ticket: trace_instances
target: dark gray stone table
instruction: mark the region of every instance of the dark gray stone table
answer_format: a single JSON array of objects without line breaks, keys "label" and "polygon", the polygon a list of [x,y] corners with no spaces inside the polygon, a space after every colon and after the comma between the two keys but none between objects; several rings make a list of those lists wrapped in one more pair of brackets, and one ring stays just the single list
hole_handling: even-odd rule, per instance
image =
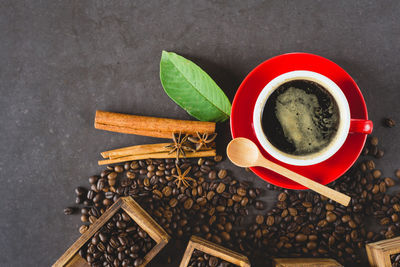
[{"label": "dark gray stone table", "polygon": [[[300,51],[315,53],[335,61],[350,73],[362,89],[368,106],[370,118],[375,122],[375,134],[381,138],[381,143],[386,152],[385,159],[377,165],[388,175],[393,175],[393,170],[399,167],[400,139],[399,125],[391,131],[380,125],[382,117],[389,116],[400,122],[400,54],[400,1],[107,1],[28,1],[6,0],[0,2],[0,135],[0,194],[1,198],[0,219],[0,266],[50,266],[78,237],[79,216],[65,216],[62,211],[64,207],[74,203],[74,187],[87,184],[87,177],[100,172],[102,168],[98,166],[99,152],[112,148],[157,141],[151,138],[118,134],[95,130],[93,126],[94,112],[98,109],[137,114],[186,119],[191,118],[169,99],[162,89],[159,79],[159,61],[162,50],[175,51],[195,61],[211,75],[231,99],[243,78],[257,65],[270,57],[287,52]],[[253,181],[260,187],[266,184],[256,177],[226,162],[222,164],[241,178]],[[230,137],[227,123],[221,127],[220,134],[227,143]],[[273,192],[265,196],[269,206],[273,204]]]}]

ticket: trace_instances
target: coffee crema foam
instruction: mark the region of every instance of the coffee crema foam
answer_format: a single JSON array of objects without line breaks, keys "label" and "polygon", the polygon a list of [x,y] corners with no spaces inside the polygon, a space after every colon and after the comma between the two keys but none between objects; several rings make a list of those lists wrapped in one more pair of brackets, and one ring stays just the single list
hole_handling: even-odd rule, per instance
[{"label": "coffee crema foam", "polygon": [[[321,150],[329,144],[338,124],[338,115],[337,108],[333,100],[323,113],[323,111],[316,95],[308,93],[304,90],[293,87],[289,87],[286,91],[279,95],[276,100],[275,115],[282,127],[285,137],[295,148],[294,154],[309,154]],[[323,114],[327,111],[330,116],[326,116]]]}]

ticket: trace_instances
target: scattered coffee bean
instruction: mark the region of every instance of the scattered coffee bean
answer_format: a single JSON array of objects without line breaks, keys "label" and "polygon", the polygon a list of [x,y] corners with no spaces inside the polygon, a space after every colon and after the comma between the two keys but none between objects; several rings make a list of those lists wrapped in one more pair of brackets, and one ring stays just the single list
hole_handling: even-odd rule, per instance
[{"label": "scattered coffee bean", "polygon": [[377,158],[382,158],[384,155],[384,151],[381,149],[380,148],[375,156]]},{"label": "scattered coffee bean", "polygon": [[374,136],[370,138],[370,144],[373,146],[377,146],[379,141],[378,142],[378,138],[375,136]]},{"label": "scattered coffee bean", "polygon": [[214,157],[214,161],[217,162],[223,161],[222,160],[222,156],[220,155],[218,155]]},{"label": "scattered coffee bean", "polygon": [[255,207],[257,210],[261,210],[265,209],[265,206],[263,202],[262,201],[258,201],[258,199],[255,203]]},{"label": "scattered coffee bean", "polygon": [[64,209],[64,214],[66,215],[70,215],[76,212],[77,209],[73,207],[68,207]]},{"label": "scattered coffee bean", "polygon": [[256,218],[256,223],[259,224],[263,224],[264,221],[264,217],[261,215],[257,215]]},{"label": "scattered coffee bean", "polygon": [[285,201],[287,197],[287,194],[283,192],[279,194],[278,197],[278,201]]},{"label": "scattered coffee bean", "polygon": [[366,165],[368,170],[372,170],[375,169],[375,162],[371,160],[368,160],[366,163]]},{"label": "scattered coffee bean", "polygon": [[376,179],[380,178],[382,174],[380,170],[376,169],[372,172],[373,177]]},{"label": "scattered coffee bean", "polygon": [[385,126],[390,128],[394,127],[396,123],[395,122],[393,119],[389,118],[385,118],[384,120],[384,124]]},{"label": "scattered coffee bean", "polygon": [[395,185],[395,184],[394,180],[388,177],[386,177],[385,179],[384,177],[384,182],[385,182],[387,187],[391,187]]},{"label": "scattered coffee bean", "polygon": [[86,231],[88,228],[88,226],[86,225],[81,225],[79,229],[79,231],[82,235],[85,231],[86,233]]}]

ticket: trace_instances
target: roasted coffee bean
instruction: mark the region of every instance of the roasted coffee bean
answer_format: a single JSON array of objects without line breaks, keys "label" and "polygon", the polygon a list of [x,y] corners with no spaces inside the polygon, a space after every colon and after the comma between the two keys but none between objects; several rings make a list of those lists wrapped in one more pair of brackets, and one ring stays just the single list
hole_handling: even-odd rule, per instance
[{"label": "roasted coffee bean", "polygon": [[384,120],[384,124],[385,126],[390,128],[394,127],[396,123],[395,122],[393,119],[389,118],[385,118]]},{"label": "roasted coffee bean", "polygon": [[136,174],[134,172],[128,171],[126,173],[126,177],[129,179],[135,179],[136,178]]},{"label": "roasted coffee bean", "polygon": [[398,254],[394,254],[390,255],[390,259],[391,261],[392,267],[400,267],[400,253]]},{"label": "roasted coffee bean", "polygon": [[380,190],[379,185],[376,185],[376,183],[373,187],[371,192],[374,194],[377,194]]},{"label": "roasted coffee bean", "polygon": [[256,223],[259,224],[263,224],[264,221],[264,217],[261,215],[257,215],[256,218]]},{"label": "roasted coffee bean", "polygon": [[93,199],[94,204],[95,203],[98,203],[103,200],[104,196],[102,193],[99,193],[95,195]]},{"label": "roasted coffee bean", "polygon": [[216,189],[216,191],[219,195],[220,194],[224,192],[226,187],[224,183],[219,183]]},{"label": "roasted coffee bean", "polygon": [[98,180],[99,177],[97,176],[93,176],[89,177],[89,183],[92,184],[96,184]]},{"label": "roasted coffee bean", "polygon": [[329,223],[336,221],[337,217],[335,213],[327,213],[326,217],[326,221]]},{"label": "roasted coffee bean", "polygon": [[87,194],[87,198],[88,200],[92,200],[94,198],[95,194],[96,193],[92,190],[89,190]]},{"label": "roasted coffee bean", "polygon": [[287,208],[287,203],[282,201],[278,201],[276,205],[278,208],[283,210]]},{"label": "roasted coffee bean", "polygon": [[240,203],[241,205],[241,206],[245,207],[248,203],[249,201],[247,197],[243,197]]},{"label": "roasted coffee bean", "polygon": [[83,233],[87,231],[88,227],[87,225],[81,225],[79,229],[79,233],[83,234]]},{"label": "roasted coffee bean", "polygon": [[73,207],[66,207],[68,208],[64,208],[64,214],[66,215],[70,215],[76,212],[77,209]]},{"label": "roasted coffee bean", "polygon": [[395,184],[394,180],[388,177],[387,177],[383,179],[385,180],[384,181],[387,187],[391,187],[395,185]]},{"label": "roasted coffee bean", "polygon": [[372,145],[369,150],[369,154],[373,156],[376,156],[378,152],[378,150],[379,150],[377,146],[374,146]]},{"label": "roasted coffee bean", "polygon": [[259,210],[263,210],[265,207],[264,203],[262,201],[258,201],[258,199],[255,203],[255,208]]},{"label": "roasted coffee bean", "polygon": [[211,171],[210,171],[208,175],[208,178],[212,180],[216,179],[217,178],[217,174],[215,170]]},{"label": "roasted coffee bean", "polygon": [[280,201],[281,202],[286,200],[287,198],[287,194],[283,192],[279,194],[278,197],[278,201]]},{"label": "roasted coffee bean", "polygon": [[297,242],[305,242],[307,240],[307,236],[304,234],[301,233],[297,234],[295,238]]},{"label": "roasted coffee bean", "polygon": [[223,179],[227,176],[227,170],[223,169],[219,170],[218,174],[218,178]]},{"label": "roasted coffee bean", "polygon": [[385,182],[381,182],[379,185],[379,190],[381,193],[385,193],[387,189],[386,184]]},{"label": "roasted coffee bean", "polygon": [[390,219],[386,217],[385,217],[381,219],[380,222],[381,225],[386,225],[390,223]]},{"label": "roasted coffee bean", "polygon": [[86,193],[86,189],[82,187],[77,187],[76,189],[75,187],[75,192],[77,196],[84,196]]},{"label": "roasted coffee bean", "polygon": [[193,199],[189,198],[184,202],[184,208],[187,210],[191,209],[193,205],[194,202]]},{"label": "roasted coffee bean", "polygon": [[377,146],[379,141],[378,142],[378,138],[375,136],[374,136],[370,138],[370,144],[374,146]]},{"label": "roasted coffee bean", "polygon": [[250,198],[255,199],[257,196],[256,191],[254,189],[250,189],[249,192],[249,194]]},{"label": "roasted coffee bean", "polygon": [[400,212],[400,204],[397,203],[393,205],[393,207],[394,211],[399,212]]},{"label": "roasted coffee bean", "polygon": [[83,203],[84,199],[84,197],[82,196],[77,196],[75,199],[75,203],[78,204],[79,204]]},{"label": "roasted coffee bean", "polygon": [[112,172],[107,175],[108,180],[115,180],[117,178],[118,174],[116,172]]},{"label": "roasted coffee bean", "polygon": [[375,156],[377,158],[382,158],[384,155],[384,151],[382,149],[378,149],[378,150]]},{"label": "roasted coffee bean", "polygon": [[114,171],[118,173],[120,173],[124,171],[124,167],[120,165],[116,165],[118,166],[114,166]]},{"label": "roasted coffee bean", "polygon": [[275,221],[275,220],[274,216],[270,215],[271,216],[267,216],[266,223],[269,227],[270,226],[274,225]]},{"label": "roasted coffee bean", "polygon": [[161,199],[163,197],[163,193],[156,189],[152,191],[154,197],[155,196],[156,196]]},{"label": "roasted coffee bean", "polygon": [[400,169],[397,169],[395,172],[395,176],[400,179]]},{"label": "roasted coffee bean", "polygon": [[368,170],[372,170],[375,169],[375,162],[371,160],[367,160],[369,161],[366,161],[366,165]]},{"label": "roasted coffee bean", "polygon": [[375,179],[376,179],[380,178],[382,174],[381,171],[376,169],[376,170],[373,171],[372,174]]}]

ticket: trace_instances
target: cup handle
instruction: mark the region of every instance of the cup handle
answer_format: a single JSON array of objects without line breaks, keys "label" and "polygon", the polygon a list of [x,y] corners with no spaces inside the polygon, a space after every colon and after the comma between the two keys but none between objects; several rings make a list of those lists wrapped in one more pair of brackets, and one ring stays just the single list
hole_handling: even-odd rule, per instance
[{"label": "cup handle", "polygon": [[373,125],[372,121],[368,120],[360,119],[351,119],[349,132],[354,133],[358,133],[369,134],[371,133],[373,129]]}]

